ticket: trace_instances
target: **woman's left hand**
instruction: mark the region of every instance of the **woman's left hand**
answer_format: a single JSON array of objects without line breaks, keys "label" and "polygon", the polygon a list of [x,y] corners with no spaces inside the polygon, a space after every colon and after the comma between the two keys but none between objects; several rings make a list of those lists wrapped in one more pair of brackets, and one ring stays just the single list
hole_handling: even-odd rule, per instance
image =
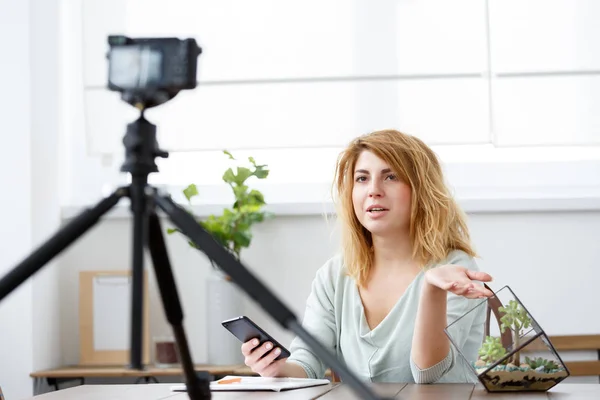
[{"label": "woman's left hand", "polygon": [[490,275],[481,271],[473,271],[461,266],[453,265],[445,265],[433,268],[426,271],[425,276],[426,283],[432,285],[449,292],[469,298],[480,298],[489,297],[494,294],[482,285],[472,281],[488,282],[493,279]]}]

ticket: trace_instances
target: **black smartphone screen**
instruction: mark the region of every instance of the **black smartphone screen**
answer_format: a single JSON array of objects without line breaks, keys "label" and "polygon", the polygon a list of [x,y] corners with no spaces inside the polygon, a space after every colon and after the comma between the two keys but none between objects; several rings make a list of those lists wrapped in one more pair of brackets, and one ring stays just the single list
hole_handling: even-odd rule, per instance
[{"label": "black smartphone screen", "polygon": [[290,357],[290,352],[249,318],[245,316],[241,316],[235,318],[223,321],[222,325],[243,343],[255,338],[259,339],[260,345],[268,341],[273,343],[274,348],[281,348],[281,353],[275,360]]}]

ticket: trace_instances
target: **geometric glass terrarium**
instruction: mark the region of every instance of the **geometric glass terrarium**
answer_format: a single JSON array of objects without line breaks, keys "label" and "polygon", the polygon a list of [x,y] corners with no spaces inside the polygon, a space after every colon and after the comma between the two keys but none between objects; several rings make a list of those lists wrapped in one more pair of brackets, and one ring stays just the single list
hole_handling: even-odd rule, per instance
[{"label": "geometric glass terrarium", "polygon": [[[446,327],[445,332],[455,349],[469,366],[488,392],[546,391],[571,375],[544,331],[509,287],[505,286]],[[481,312],[480,307],[484,307],[486,315],[484,340],[479,350],[478,360],[468,360],[460,350],[456,338],[460,337],[461,319],[469,317],[470,313]]]}]

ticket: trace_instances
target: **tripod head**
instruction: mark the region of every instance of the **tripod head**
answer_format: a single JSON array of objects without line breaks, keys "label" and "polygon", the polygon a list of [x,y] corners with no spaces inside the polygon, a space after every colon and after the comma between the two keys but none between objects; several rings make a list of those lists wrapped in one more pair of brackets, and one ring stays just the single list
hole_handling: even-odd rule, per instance
[{"label": "tripod head", "polygon": [[159,149],[158,143],[156,137],[156,126],[145,119],[143,110],[139,118],[132,123],[128,124],[126,133],[123,139],[123,143],[125,147],[125,160],[121,168],[121,172],[127,172],[134,176],[146,176],[150,173],[159,171],[155,161],[155,157],[168,158],[168,152]]},{"label": "tripod head", "polygon": [[152,172],[159,172],[155,162],[155,157],[168,158],[168,152],[159,149],[156,137],[156,126],[147,121],[144,116],[145,110],[162,104],[172,99],[182,90],[194,89],[196,85],[197,60],[202,51],[193,38],[181,40],[176,38],[143,38],[135,39],[120,35],[108,36],[109,51],[107,57],[109,64],[109,77],[108,86],[109,90],[120,92],[122,100],[140,110],[141,115],[135,122],[128,124],[126,134],[123,140],[126,153],[125,161],[121,168],[121,172],[128,172],[136,176],[146,176]]}]

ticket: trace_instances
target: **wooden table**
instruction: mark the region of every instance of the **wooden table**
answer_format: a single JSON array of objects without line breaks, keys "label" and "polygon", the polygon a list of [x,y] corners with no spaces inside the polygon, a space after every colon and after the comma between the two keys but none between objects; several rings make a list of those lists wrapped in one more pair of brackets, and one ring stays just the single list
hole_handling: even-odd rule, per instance
[{"label": "wooden table", "polygon": [[[600,400],[600,384],[572,384],[562,383],[547,392],[488,394],[481,385],[463,384],[437,384],[427,385],[405,384],[372,384],[373,388],[378,395],[403,400],[479,400],[483,399],[504,400],[539,400],[543,399],[562,400]],[[81,399],[100,400],[118,399],[123,400],[184,400],[189,398],[187,393],[175,393],[170,391],[171,384],[139,384],[137,385],[84,385],[36,396],[25,400],[77,400]],[[277,393],[273,392],[213,392],[212,398],[216,400],[253,399],[274,399],[297,400],[304,399],[335,400],[353,400],[357,398],[347,385],[339,384],[329,384],[321,386]]]},{"label": "wooden table", "polygon": [[[179,376],[183,377],[184,373],[181,367],[165,368],[157,368],[153,366],[146,366],[144,370],[133,370],[123,366],[83,366],[73,365],[37,371],[30,373],[30,377],[37,379],[45,379],[48,385],[54,387],[55,390],[59,390],[61,382],[79,381],[83,386],[86,378],[138,378],[136,383],[159,383],[157,377],[173,377]],[[212,375],[215,380],[227,375],[258,376],[250,368],[243,364],[237,365],[218,365],[198,364],[194,367],[196,371],[205,371]],[[325,375],[327,379],[331,376],[331,371],[328,369]]]},{"label": "wooden table", "polygon": [[[74,365],[32,372],[29,376],[35,379],[46,379],[49,386],[53,386],[57,391],[61,382],[77,380],[83,385],[86,378],[118,378],[129,377],[138,378],[137,383],[142,381],[146,383],[153,382],[158,383],[156,378],[161,377],[183,376],[184,373],[181,367],[165,368],[157,368],[153,366],[146,366],[144,370],[136,370],[130,369],[124,366],[80,366]],[[206,371],[216,379],[226,375],[255,375],[246,365],[231,365],[219,366],[213,365],[199,364],[194,368],[198,371]]]}]

